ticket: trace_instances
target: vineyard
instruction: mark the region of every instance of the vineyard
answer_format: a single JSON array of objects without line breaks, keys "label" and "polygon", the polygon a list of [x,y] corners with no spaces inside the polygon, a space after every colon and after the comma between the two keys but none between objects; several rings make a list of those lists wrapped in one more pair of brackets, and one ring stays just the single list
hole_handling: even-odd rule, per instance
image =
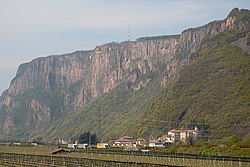
[{"label": "vineyard", "polygon": [[78,158],[59,156],[41,156],[35,155],[15,154],[2,154],[4,153],[0,154],[0,166],[11,167],[23,167],[21,166],[30,167],[83,167],[81,166],[88,167],[118,167],[145,167],[150,166],[154,167],[167,166],[171,166],[169,165],[165,165],[146,163],[125,162],[120,162],[103,160],[93,159],[82,158]]},{"label": "vineyard", "polygon": [[[199,167],[203,166],[210,167],[250,167],[250,158],[223,157],[213,156],[205,156],[189,154],[176,154],[153,152],[140,152],[118,151],[92,150],[79,150],[77,151],[72,151],[66,154],[54,155],[42,154],[40,155],[24,153],[0,153],[0,166],[7,167],[21,167],[23,166],[30,167],[78,167],[82,166],[91,167],[144,167],[177,166],[181,167],[186,166]],[[24,148],[24,150],[28,148]]]}]

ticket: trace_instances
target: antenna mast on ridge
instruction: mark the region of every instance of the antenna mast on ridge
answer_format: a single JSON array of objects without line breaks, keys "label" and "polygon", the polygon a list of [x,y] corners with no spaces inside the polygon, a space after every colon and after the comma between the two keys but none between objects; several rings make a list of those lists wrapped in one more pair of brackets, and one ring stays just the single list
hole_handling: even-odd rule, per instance
[{"label": "antenna mast on ridge", "polygon": [[132,40],[131,39],[131,36],[130,25],[128,27],[128,41]]},{"label": "antenna mast on ridge", "polygon": [[117,43],[118,41],[119,38],[117,37],[119,36],[118,29],[118,20],[116,20],[115,27],[115,39]]}]

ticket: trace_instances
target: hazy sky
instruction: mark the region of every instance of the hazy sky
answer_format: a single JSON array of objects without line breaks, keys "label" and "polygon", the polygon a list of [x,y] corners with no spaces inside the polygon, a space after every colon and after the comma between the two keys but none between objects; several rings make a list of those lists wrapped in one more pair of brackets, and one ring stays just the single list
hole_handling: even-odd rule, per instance
[{"label": "hazy sky", "polygon": [[230,11],[234,7],[250,9],[250,0],[152,0],[0,0],[0,76],[1,80],[0,87],[0,95],[3,90],[8,88],[11,80],[15,75],[18,66],[22,63],[30,61],[34,58],[57,54],[67,53],[79,50],[87,50],[92,49],[97,45],[113,41],[124,41],[128,39],[129,25],[132,40],[144,36],[164,35],[179,34],[185,29],[202,25],[214,20],[220,20],[225,18]]}]

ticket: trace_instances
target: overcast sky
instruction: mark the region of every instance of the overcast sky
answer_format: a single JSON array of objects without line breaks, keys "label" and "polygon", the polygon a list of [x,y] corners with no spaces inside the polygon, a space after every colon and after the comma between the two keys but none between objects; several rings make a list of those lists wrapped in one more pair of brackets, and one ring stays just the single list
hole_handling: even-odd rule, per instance
[{"label": "overcast sky", "polygon": [[0,87],[0,95],[2,91],[8,88],[11,80],[15,75],[18,66],[22,63],[28,62],[37,57],[73,52],[77,50],[87,50],[92,49],[97,45],[113,41],[123,41],[128,40],[128,32],[130,26],[131,40],[145,36],[151,36],[179,34],[185,29],[202,25],[214,20],[220,20],[225,18],[233,7],[250,9],[250,0],[244,0],[174,0],[0,0],[0,76],[1,80]]}]

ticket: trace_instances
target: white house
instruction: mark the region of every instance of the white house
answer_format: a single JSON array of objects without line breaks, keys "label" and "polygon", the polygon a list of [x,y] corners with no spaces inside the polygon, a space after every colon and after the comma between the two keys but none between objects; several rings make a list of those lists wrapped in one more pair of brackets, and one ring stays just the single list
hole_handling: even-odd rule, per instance
[{"label": "white house", "polygon": [[166,143],[173,143],[173,139],[172,135],[167,134],[165,135],[164,135],[158,138],[159,141]]},{"label": "white house", "polygon": [[198,132],[199,132],[197,128],[194,129],[196,130],[179,130],[173,129],[169,131],[167,135],[169,136],[168,140],[170,140],[172,142],[177,142],[179,141],[186,142],[186,141],[188,137],[192,137],[195,140],[197,138]]},{"label": "white house", "polygon": [[141,146],[145,146],[145,144],[146,140],[143,138],[137,138],[136,141],[136,145]]},{"label": "white house", "polygon": [[149,142],[149,147],[155,147],[156,145],[156,143],[160,142],[156,139],[151,139]]},{"label": "white house", "polygon": [[121,147],[132,146],[133,145],[132,138],[128,136],[124,136],[114,141],[113,146]]}]

